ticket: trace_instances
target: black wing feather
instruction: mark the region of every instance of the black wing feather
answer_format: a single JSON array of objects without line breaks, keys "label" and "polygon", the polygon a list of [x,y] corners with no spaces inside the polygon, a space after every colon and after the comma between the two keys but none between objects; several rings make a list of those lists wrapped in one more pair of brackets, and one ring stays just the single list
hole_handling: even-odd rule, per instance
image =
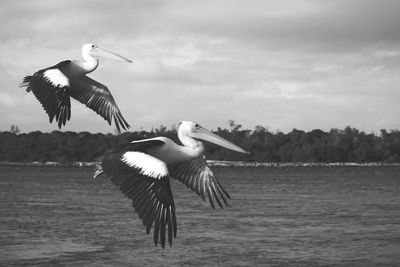
[{"label": "black wing feather", "polygon": [[222,209],[223,207],[222,201],[227,207],[228,205],[226,198],[230,199],[229,195],[223,188],[208,166],[204,157],[200,157],[195,159],[171,165],[168,166],[169,171],[171,176],[180,181],[199,195],[200,195],[205,202],[207,197],[209,201],[212,208],[215,208],[213,199]]},{"label": "black wing feather", "polygon": [[48,115],[51,124],[54,118],[55,118],[58,123],[58,127],[61,128],[70,119],[71,115],[71,111],[70,98],[68,94],[68,87],[55,86],[49,79],[45,77],[44,72],[51,69],[56,69],[60,70],[71,62],[70,60],[66,60],[48,68],[40,70],[35,73],[31,76],[25,76],[20,86],[25,87],[27,92],[33,91],[32,92],[40,103]]},{"label": "black wing feather", "polygon": [[[176,237],[177,230],[176,223],[175,208],[168,175],[158,178],[151,177],[143,174],[142,170],[138,167],[133,167],[129,165],[121,159],[124,152],[107,153],[102,162],[102,168],[104,173],[106,173],[125,196],[132,200],[132,205],[146,227],[146,232],[148,235],[154,223],[154,232],[153,239],[156,246],[159,242],[164,249],[166,241],[166,229],[168,226],[168,242],[171,247],[173,237]],[[153,160],[159,160],[155,158]]]},{"label": "black wing feather", "polygon": [[101,116],[111,125],[113,118],[116,127],[119,132],[122,126],[123,130],[127,130],[130,126],[123,117],[111,93],[108,88],[104,85],[92,79],[87,76],[83,76],[78,80],[71,80],[70,96],[77,100],[91,109]]}]

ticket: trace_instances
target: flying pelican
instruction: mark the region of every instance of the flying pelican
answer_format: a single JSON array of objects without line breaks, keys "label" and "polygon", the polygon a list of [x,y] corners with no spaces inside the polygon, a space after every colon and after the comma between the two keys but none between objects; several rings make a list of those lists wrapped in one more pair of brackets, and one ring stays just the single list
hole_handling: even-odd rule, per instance
[{"label": "flying pelican", "polygon": [[85,44],[82,48],[82,56],[85,61],[69,60],[63,61],[55,65],[38,71],[31,76],[26,76],[23,80],[21,87],[27,87],[26,92],[32,91],[48,115],[50,124],[55,117],[59,128],[69,120],[71,116],[70,96],[88,107],[104,118],[110,126],[113,118],[117,130],[120,131],[120,126],[125,130],[130,127],[122,115],[109,89],[104,85],[85,75],[94,71],[98,66],[100,57],[131,62],[133,61],[93,44]]},{"label": "flying pelican", "polygon": [[223,209],[223,204],[228,205],[226,198],[230,198],[229,194],[225,191],[206,163],[204,155],[204,145],[195,139],[202,139],[241,153],[249,153],[236,145],[214,134],[195,123],[187,121],[183,121],[178,124],[177,134],[182,146],[165,137],[158,137],[131,142],[124,146],[111,152],[106,152],[100,167],[98,165],[93,178],[105,173],[126,197],[132,200],[132,205],[146,227],[147,234],[149,234],[154,221],[153,239],[156,247],[160,239],[160,244],[164,249],[166,238],[166,231],[168,227],[168,242],[172,247],[172,238],[176,237],[177,227],[174,202],[170,186],[169,178],[172,177],[180,181],[199,195],[206,201],[206,196],[214,209],[214,201]]}]

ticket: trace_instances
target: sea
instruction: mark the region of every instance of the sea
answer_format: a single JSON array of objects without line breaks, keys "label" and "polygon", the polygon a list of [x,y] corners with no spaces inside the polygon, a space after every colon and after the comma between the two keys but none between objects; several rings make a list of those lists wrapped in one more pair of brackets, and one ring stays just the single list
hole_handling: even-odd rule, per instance
[{"label": "sea", "polygon": [[215,209],[179,181],[170,180],[176,208],[178,231],[171,247],[154,246],[152,235],[147,235],[145,229],[131,205],[105,175],[93,180],[93,167],[85,167],[0,166],[0,266],[364,266],[400,266],[400,167],[380,166],[363,167],[359,166],[334,167],[322,166],[292,167],[217,167],[212,169],[224,188],[232,196],[228,207]]}]

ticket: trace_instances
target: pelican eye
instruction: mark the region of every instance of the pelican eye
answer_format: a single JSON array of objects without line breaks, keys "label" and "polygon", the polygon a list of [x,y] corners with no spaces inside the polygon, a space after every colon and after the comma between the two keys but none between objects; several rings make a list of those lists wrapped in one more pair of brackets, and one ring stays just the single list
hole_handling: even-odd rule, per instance
[{"label": "pelican eye", "polygon": [[195,124],[194,126],[196,129],[200,128],[200,125],[199,124]]},{"label": "pelican eye", "polygon": [[91,47],[94,48],[96,47],[93,43]]}]

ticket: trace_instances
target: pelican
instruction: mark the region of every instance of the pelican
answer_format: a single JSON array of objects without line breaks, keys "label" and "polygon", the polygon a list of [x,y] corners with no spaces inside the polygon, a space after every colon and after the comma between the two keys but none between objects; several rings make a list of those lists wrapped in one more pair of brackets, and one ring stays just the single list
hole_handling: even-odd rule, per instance
[{"label": "pelican", "polygon": [[55,65],[38,71],[31,76],[24,77],[21,87],[27,87],[26,92],[32,91],[48,115],[50,123],[55,119],[58,123],[60,129],[71,118],[71,113],[70,96],[94,111],[105,119],[111,125],[113,118],[116,128],[120,133],[120,126],[125,130],[130,127],[122,115],[109,89],[104,85],[85,75],[93,71],[99,66],[99,59],[100,57],[129,62],[133,61],[93,44],[85,44],[82,48],[82,56],[85,61],[71,60],[65,60]]},{"label": "pelican", "polygon": [[223,188],[208,166],[204,156],[204,145],[196,139],[205,140],[235,151],[248,154],[245,150],[207,130],[198,124],[190,121],[183,121],[178,124],[177,133],[182,145],[178,145],[170,139],[165,137],[158,137],[131,142],[126,145],[111,152],[106,153],[101,163],[95,171],[94,178],[105,173],[126,197],[132,200],[132,205],[146,227],[146,233],[149,234],[154,221],[153,241],[156,247],[159,242],[165,249],[166,235],[168,233],[168,242],[172,247],[172,239],[176,237],[177,227],[174,202],[170,186],[169,178],[173,177],[181,182],[201,196],[204,201],[208,198],[210,205],[215,209],[214,201],[223,209],[223,204],[228,205],[227,199],[231,199],[229,195]]}]

